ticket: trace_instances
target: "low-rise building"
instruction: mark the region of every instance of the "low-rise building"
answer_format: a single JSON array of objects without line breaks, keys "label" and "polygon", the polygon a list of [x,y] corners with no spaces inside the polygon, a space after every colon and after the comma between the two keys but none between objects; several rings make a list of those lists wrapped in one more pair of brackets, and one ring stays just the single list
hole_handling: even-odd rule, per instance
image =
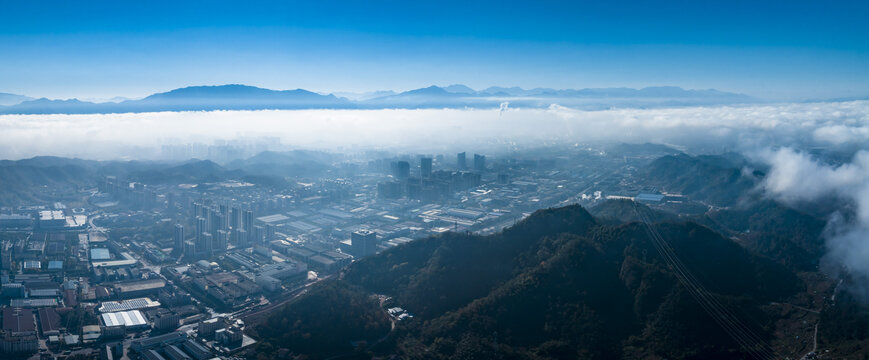
[{"label": "low-rise building", "polygon": [[166,334],[140,339],[133,340],[130,345],[131,349],[141,354],[147,350],[158,348],[162,348],[171,345],[177,345],[183,343],[187,340],[187,335],[182,332],[172,332]]},{"label": "low-rise building", "polygon": [[185,351],[188,354],[192,357],[197,360],[204,360],[209,359],[213,357],[211,353],[208,348],[201,344],[195,341],[189,339],[183,343],[182,342],[182,347]]},{"label": "low-rise building", "polygon": [[83,342],[88,343],[96,341],[101,338],[102,332],[100,325],[87,325],[82,327]]},{"label": "low-rise building", "polygon": [[110,313],[103,313],[101,316],[104,326],[108,327],[117,326],[123,326],[128,329],[138,329],[147,327],[148,323],[145,319],[144,315],[138,310],[133,310],[129,311],[125,311]]},{"label": "low-rise building", "polygon": [[199,337],[208,339],[212,337],[216,331],[224,326],[223,318],[217,317],[200,322],[197,328],[197,333]]},{"label": "low-rise building", "polygon": [[155,330],[164,331],[174,330],[177,329],[180,323],[180,317],[178,314],[170,313],[161,313],[156,315],[153,319],[153,327]]},{"label": "low-rise building", "polygon": [[22,299],[10,299],[10,307],[23,308],[28,308],[51,307],[55,307],[59,305],[57,299],[51,298],[26,298]]},{"label": "low-rise building", "polygon": [[0,339],[0,351],[9,354],[28,354],[38,352],[39,344],[37,337],[35,335],[15,336],[7,334]]},{"label": "low-rise building", "polygon": [[2,309],[3,321],[3,328],[4,332],[12,336],[35,335],[36,331],[35,320],[33,310],[7,307]]},{"label": "low-rise building", "polygon": [[242,342],[243,338],[243,333],[241,329],[235,326],[233,326],[224,329],[220,329],[215,332],[215,338],[217,342],[226,346]]},{"label": "low-rise building", "polygon": [[59,315],[54,308],[48,307],[39,308],[37,312],[39,317],[40,330],[41,330],[43,336],[59,335],[60,319]]},{"label": "low-rise building", "polygon": [[140,310],[158,307],[161,305],[159,301],[154,301],[149,298],[137,298],[133,299],[116,301],[110,301],[102,302],[98,310],[103,313],[116,312],[121,311]]},{"label": "low-rise building", "polygon": [[175,345],[169,345],[163,349],[167,357],[171,360],[189,360],[192,358]]},{"label": "low-rise building", "polygon": [[153,294],[156,295],[166,286],[166,282],[161,279],[150,279],[148,280],[135,281],[118,283],[114,285],[116,296],[123,299],[139,297],[145,296]]}]

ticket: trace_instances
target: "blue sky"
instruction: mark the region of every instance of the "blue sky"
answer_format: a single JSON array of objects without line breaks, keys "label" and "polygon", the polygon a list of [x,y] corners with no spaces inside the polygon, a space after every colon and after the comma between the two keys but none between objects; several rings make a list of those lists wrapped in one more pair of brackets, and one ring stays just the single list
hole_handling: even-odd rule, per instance
[{"label": "blue sky", "polygon": [[316,1],[302,2],[200,1],[111,1],[0,1],[0,91],[56,98],[136,97],[187,85],[241,83],[277,89],[303,88],[318,91],[366,91],[384,89],[404,90],[436,84],[462,83],[478,89],[494,85],[565,88],[674,85],[690,88],[714,88],[774,99],[796,99],[869,96],[869,2],[787,1],[776,2],[742,1],[703,2],[699,1],[515,2],[464,2]]}]

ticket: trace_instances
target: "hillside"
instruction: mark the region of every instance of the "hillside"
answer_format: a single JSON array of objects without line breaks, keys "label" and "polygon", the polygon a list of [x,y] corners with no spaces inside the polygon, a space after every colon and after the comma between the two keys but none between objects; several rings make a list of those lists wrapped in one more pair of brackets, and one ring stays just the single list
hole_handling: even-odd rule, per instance
[{"label": "hillside", "polygon": [[659,187],[662,191],[686,195],[695,200],[707,202],[712,205],[725,206],[736,204],[747,195],[750,195],[752,190],[762,178],[764,174],[758,170],[748,171],[747,162],[740,157],[721,155],[714,155],[692,156],[683,154],[665,156],[658,158],[639,170],[637,176],[644,179],[650,185]]},{"label": "hillside", "polygon": [[265,152],[246,160],[240,160],[227,169],[209,160],[191,160],[183,163],[148,161],[97,161],[45,156],[19,160],[0,160],[0,206],[49,203],[62,199],[81,200],[81,195],[78,190],[95,187],[106,176],[116,176],[127,181],[157,184],[202,183],[240,180],[269,187],[281,188],[289,185],[284,177],[315,177],[331,169],[325,156],[305,153],[279,154]]},{"label": "hillside", "polygon": [[703,218],[698,220],[706,225],[723,232],[731,234],[752,252],[768,257],[797,270],[810,271],[816,269],[824,252],[823,232],[827,222],[813,215],[807,214],[772,201],[760,201],[724,209],[709,211]]},{"label": "hillside", "polygon": [[144,171],[139,171],[133,172],[128,176],[134,180],[149,184],[166,184],[189,183],[217,182],[241,177],[243,173],[239,171],[230,171],[209,160],[193,160],[177,165],[170,165],[157,169],[151,169]]},{"label": "hillside", "polygon": [[254,175],[280,177],[296,176],[307,177],[314,177],[323,175],[333,168],[331,164],[335,161],[332,155],[324,153],[312,151],[295,150],[287,152],[276,152],[268,151],[260,153],[247,159],[233,161],[226,165],[227,169],[240,170],[247,174]]},{"label": "hillside", "polygon": [[[501,233],[484,237],[462,234],[450,234],[418,240],[354,263],[344,272],[343,281],[360,291],[391,296],[391,302],[413,313],[416,318],[401,323],[385,340],[369,350],[381,355],[394,354],[407,359],[486,358],[496,357],[522,359],[575,358],[606,359],[620,358],[723,359],[748,357],[746,353],[723,332],[686,291],[657,252],[639,222],[605,226],[579,206],[542,210]],[[768,259],[758,257],[707,228],[691,223],[661,223],[658,228],[677,254],[716,297],[736,313],[753,319],[753,330],[768,337],[774,320],[762,310],[764,304],[789,297],[802,290],[804,285],[792,272]],[[266,349],[292,348],[294,338],[266,338],[256,354],[262,359],[270,356]],[[322,311],[316,302],[288,304],[299,313]],[[258,333],[277,331],[275,324],[285,320],[272,320],[256,328]],[[337,307],[351,317],[356,309]],[[320,348],[315,357],[326,356]],[[342,354],[335,350],[327,355]]]},{"label": "hillside", "polygon": [[588,210],[593,216],[601,222],[612,224],[618,224],[639,221],[641,220],[634,210],[634,206],[639,207],[648,215],[650,221],[656,222],[669,221],[675,221],[679,217],[675,214],[658,210],[652,209],[645,205],[641,204],[635,204],[632,200],[614,199],[609,199],[594,206]]},{"label": "hillside", "polygon": [[331,353],[353,352],[353,348],[350,343],[354,341],[376,341],[377,337],[389,331],[390,325],[388,316],[378,309],[377,301],[344,282],[327,281],[313,287],[309,293],[291,306],[285,307],[271,315],[263,326],[257,328],[257,336],[269,340],[259,349],[266,354],[273,354],[279,349],[272,347],[271,343],[278,343],[317,358],[324,357]]},{"label": "hillside", "polygon": [[92,169],[76,165],[61,165],[39,166],[25,164],[6,165],[0,165],[0,205],[10,205],[37,202],[35,203],[55,201],[58,197],[63,198],[77,187],[90,183],[93,178],[93,173]]}]

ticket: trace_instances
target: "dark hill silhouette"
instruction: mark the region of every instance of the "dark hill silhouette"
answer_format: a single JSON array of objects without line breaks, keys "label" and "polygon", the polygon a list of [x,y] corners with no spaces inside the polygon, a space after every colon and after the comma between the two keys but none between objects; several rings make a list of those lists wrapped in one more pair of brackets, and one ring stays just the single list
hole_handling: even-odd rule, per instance
[{"label": "dark hill silhouette", "polygon": [[618,224],[639,221],[641,220],[634,210],[635,205],[640,207],[644,213],[648,214],[649,219],[654,222],[673,221],[679,219],[676,214],[670,213],[649,208],[645,205],[637,204],[630,200],[614,199],[609,199],[587,210],[597,219],[602,222],[613,224]]},{"label": "dark hill silhouette", "polygon": [[638,176],[644,179],[647,184],[659,187],[662,191],[687,195],[693,199],[706,202],[714,205],[725,206],[736,204],[747,195],[751,194],[751,190],[758,184],[764,174],[758,171],[748,172],[744,171],[746,163],[742,160],[728,156],[712,155],[691,156],[686,154],[678,154],[660,157],[638,171]]},{"label": "dark hill silhouette", "polygon": [[227,169],[241,170],[248,174],[255,175],[279,177],[312,177],[322,175],[332,169],[331,163],[333,159],[331,155],[324,153],[312,151],[295,150],[288,152],[276,152],[268,151],[260,153],[250,158],[242,160],[236,160],[226,165]]},{"label": "dark hill silhouette", "polygon": [[[641,224],[603,225],[578,205],[540,211],[501,233],[484,237],[465,234],[449,234],[417,240],[354,263],[344,273],[343,280],[356,290],[393,296],[395,304],[409,310],[416,318],[400,326],[373,350],[377,354],[396,354],[402,358],[583,358],[596,359],[635,358],[710,359],[743,358],[747,356],[705,313],[677,280],[665,261],[658,255]],[[759,308],[768,302],[795,294],[803,285],[787,268],[751,253],[700,224],[690,223],[660,223],[659,230],[687,266],[724,305],[756,321],[756,332],[766,334],[772,321]],[[362,309],[341,306],[345,301],[337,293],[335,298],[287,305],[298,313],[317,312],[325,305],[347,317]],[[267,350],[288,347],[296,339],[291,336],[265,336],[257,353],[261,359],[275,355]],[[291,324],[284,332],[303,330],[314,333],[335,325],[315,320]],[[256,327],[259,334],[279,332],[275,324],[290,323],[279,318]],[[317,349],[316,355],[325,357],[341,354],[342,350]]]},{"label": "dark hill silhouette", "polygon": [[824,252],[824,241],[822,235],[827,222],[822,219],[788,207],[774,201],[766,200],[708,212],[709,213],[697,220],[713,228],[736,237],[750,250],[798,270],[809,271],[816,269]]},{"label": "dark hill silhouette", "polygon": [[237,179],[245,175],[240,171],[231,171],[224,168],[210,160],[192,160],[182,164],[161,169],[154,169],[146,171],[134,172],[129,175],[131,179],[145,183],[153,184],[162,183],[203,183],[223,181],[229,179]]}]

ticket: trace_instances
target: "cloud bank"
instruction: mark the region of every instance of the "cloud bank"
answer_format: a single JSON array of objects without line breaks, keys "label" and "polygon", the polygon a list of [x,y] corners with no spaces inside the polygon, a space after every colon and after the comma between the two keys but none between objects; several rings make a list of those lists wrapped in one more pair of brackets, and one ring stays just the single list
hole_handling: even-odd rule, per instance
[{"label": "cloud bank", "polygon": [[[620,142],[655,142],[675,145],[698,152],[738,151],[752,155],[771,166],[763,187],[769,194],[783,201],[793,203],[821,200],[825,197],[836,197],[854,205],[854,209],[835,214],[829,221],[827,235],[828,257],[834,264],[843,264],[865,284],[869,284],[869,221],[869,101],[855,101],[743,106],[727,106],[587,111],[553,105],[545,109],[524,109],[505,104],[497,109],[335,110],[233,111],[141,113],[82,115],[0,115],[0,158],[16,159],[42,155],[74,156],[93,159],[156,158],[162,144],[209,143],[215,140],[265,136],[281,138],[282,143],[299,148],[352,151],[374,149],[435,153],[456,150],[493,152],[545,145]],[[844,154],[844,161],[821,161],[808,154],[819,150]]]},{"label": "cloud bank", "polygon": [[805,153],[788,148],[783,148],[776,151],[768,151],[762,156],[772,166],[763,186],[772,194],[787,203],[809,202],[818,201],[828,197],[843,199],[855,207],[852,211],[837,211],[829,219],[825,233],[828,263],[837,266],[844,266],[855,279],[856,289],[866,299],[869,294],[869,229],[869,151],[860,151],[856,153],[850,163],[839,165],[827,165],[820,163]]},{"label": "cloud bank", "polygon": [[869,101],[812,103],[747,106],[692,107],[665,109],[633,109],[585,111],[554,105],[546,109],[526,109],[510,107],[486,110],[465,109],[381,110],[299,110],[180,112],[72,115],[0,115],[0,158],[15,159],[41,155],[54,155],[104,159],[153,157],[160,145],[169,143],[210,142],[215,140],[257,136],[277,137],[290,146],[329,150],[374,148],[432,152],[460,147],[472,150],[497,150],[511,146],[534,146],[540,144],[591,142],[653,142],[673,144],[704,151],[738,150],[771,146],[814,147],[832,147],[856,151],[869,142]]}]

